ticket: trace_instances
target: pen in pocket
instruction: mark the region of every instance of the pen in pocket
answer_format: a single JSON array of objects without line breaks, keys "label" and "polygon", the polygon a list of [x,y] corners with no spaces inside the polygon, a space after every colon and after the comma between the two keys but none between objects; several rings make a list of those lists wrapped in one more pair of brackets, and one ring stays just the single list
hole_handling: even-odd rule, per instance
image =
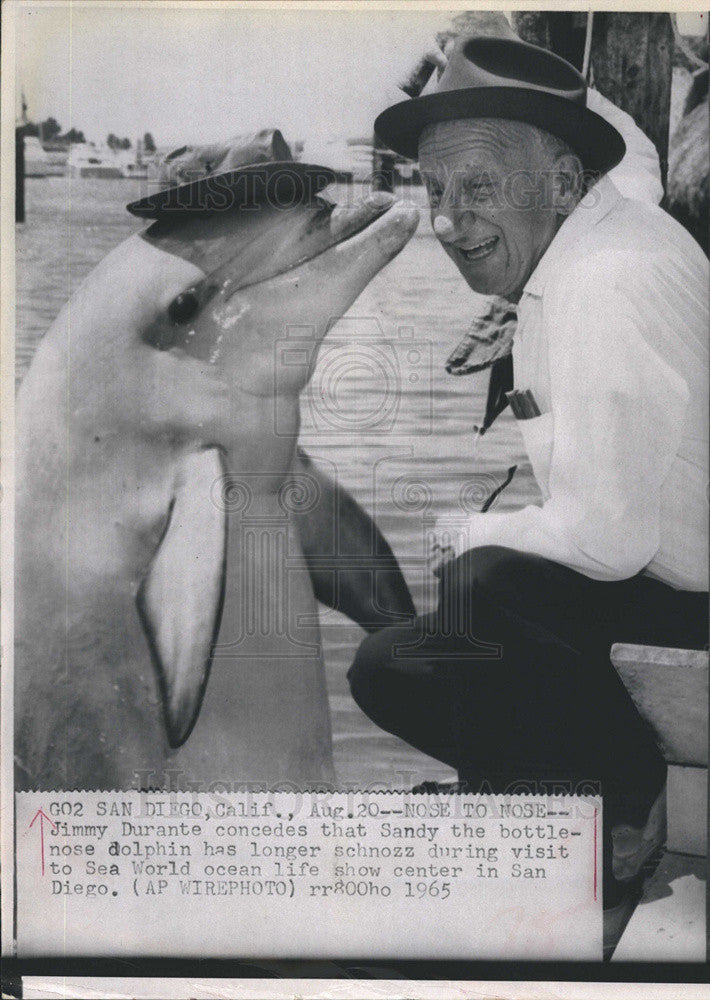
[{"label": "pen in pocket", "polygon": [[530,419],[540,416],[541,412],[531,390],[527,389],[525,390],[512,390],[507,393],[507,397],[513,413],[516,418],[521,420]]}]

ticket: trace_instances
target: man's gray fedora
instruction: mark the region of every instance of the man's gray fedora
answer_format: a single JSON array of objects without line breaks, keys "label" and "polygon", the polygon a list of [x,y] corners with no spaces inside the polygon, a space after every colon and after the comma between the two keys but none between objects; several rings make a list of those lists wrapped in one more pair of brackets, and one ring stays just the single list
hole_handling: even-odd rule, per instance
[{"label": "man's gray fedora", "polygon": [[531,124],[563,139],[579,155],[585,169],[597,173],[605,173],[620,162],[625,152],[625,143],[618,131],[603,118],[586,107],[586,80],[571,64],[547,50],[517,40],[486,37],[471,37],[457,40],[435,92],[391,106],[379,115],[374,126],[377,136],[393,150],[410,159],[417,159],[419,138],[427,125],[437,122],[479,117],[511,119]]}]

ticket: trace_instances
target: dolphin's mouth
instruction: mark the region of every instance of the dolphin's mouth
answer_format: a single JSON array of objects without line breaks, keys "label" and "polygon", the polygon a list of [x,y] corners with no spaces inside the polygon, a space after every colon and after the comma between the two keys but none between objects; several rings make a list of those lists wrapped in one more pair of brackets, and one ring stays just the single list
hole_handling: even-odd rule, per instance
[{"label": "dolphin's mouth", "polygon": [[395,196],[384,192],[374,192],[358,206],[348,209],[332,201],[321,193],[314,200],[320,210],[310,223],[306,235],[309,235],[325,225],[330,229],[329,238],[323,245],[314,246],[295,257],[285,266],[281,266],[273,271],[252,276],[232,287],[225,296],[225,302],[237,292],[253,286],[278,275],[287,273],[310,262],[334,247],[350,240],[366,230],[388,212],[396,202]]},{"label": "dolphin's mouth", "polygon": [[376,191],[356,205],[339,205],[320,193],[307,204],[281,208],[276,205],[263,205],[260,211],[217,213],[207,218],[187,214],[173,219],[158,220],[140,235],[143,239],[162,250],[190,261],[204,272],[204,279],[192,289],[202,305],[217,292],[227,299],[240,289],[245,289],[307,264],[339,244],[344,243],[366,230],[388,212],[396,202],[394,195]]}]

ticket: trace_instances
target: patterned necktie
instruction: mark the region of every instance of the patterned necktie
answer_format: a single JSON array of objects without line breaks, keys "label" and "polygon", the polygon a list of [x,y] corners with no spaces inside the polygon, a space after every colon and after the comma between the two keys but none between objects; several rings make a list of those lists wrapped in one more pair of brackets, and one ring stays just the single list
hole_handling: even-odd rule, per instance
[{"label": "patterned necktie", "polygon": [[457,376],[469,374],[490,368],[491,372],[485,414],[479,433],[484,433],[508,404],[506,393],[513,389],[513,368],[512,351],[513,339],[517,325],[517,315],[515,307],[505,299],[497,297],[492,299],[488,310],[474,320],[470,329],[464,338],[450,355],[446,363],[447,372]]},{"label": "patterned necktie", "polygon": [[512,353],[492,362],[484,420],[480,429],[480,434],[484,433],[509,404],[506,394],[513,389],[513,362]]},{"label": "patterned necktie", "polygon": [[[475,319],[469,332],[447,359],[446,369],[450,374],[464,375],[491,368],[484,419],[477,433],[482,436],[509,404],[506,394],[513,389],[513,362],[512,351],[513,339],[517,325],[517,314],[514,306],[502,298],[494,298],[491,303],[488,311]],[[489,495],[481,508],[481,513],[487,512],[512,480],[518,465],[513,465],[507,471],[505,478]]]}]

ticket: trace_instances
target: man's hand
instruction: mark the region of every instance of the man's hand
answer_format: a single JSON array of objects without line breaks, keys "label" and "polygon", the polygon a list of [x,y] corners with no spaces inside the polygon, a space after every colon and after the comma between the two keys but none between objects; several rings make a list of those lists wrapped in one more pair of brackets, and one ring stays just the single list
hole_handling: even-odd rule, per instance
[{"label": "man's hand", "polygon": [[442,49],[437,39],[433,37],[426,48],[425,52],[416,65],[398,84],[398,88],[412,98],[418,98],[429,81],[434,70],[439,79],[448,62],[448,55]]}]

